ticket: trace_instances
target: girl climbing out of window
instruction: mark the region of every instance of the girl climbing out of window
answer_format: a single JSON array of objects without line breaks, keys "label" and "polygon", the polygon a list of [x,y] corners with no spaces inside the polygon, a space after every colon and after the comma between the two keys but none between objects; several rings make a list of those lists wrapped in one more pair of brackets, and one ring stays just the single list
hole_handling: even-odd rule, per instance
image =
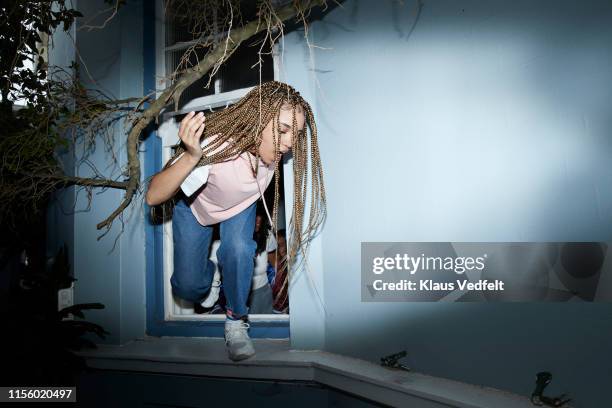
[{"label": "girl climbing out of window", "polygon": [[[294,185],[293,210],[290,222],[289,243],[285,264],[290,270],[298,255],[303,257],[307,245],[324,221],[326,210],[325,192],[314,117],[310,106],[295,89],[285,83],[270,81],[257,86],[235,104],[223,110],[207,114],[191,112],[181,121],[178,134],[181,140],[173,156],[151,180],[146,195],[147,204],[154,208],[159,205],[165,214],[172,213],[174,268],[170,283],[175,296],[194,302],[201,302],[210,288],[214,274],[214,264],[208,259],[213,225],[220,223],[220,246],[217,253],[226,301],[225,339],[229,357],[233,360],[241,360],[253,356],[255,352],[248,334],[248,298],[251,287],[256,246],[253,236],[257,201],[275,176],[274,203],[270,222],[276,235],[279,197],[279,163],[284,153],[292,152]],[[310,213],[305,229],[303,223],[307,184],[310,184]],[[307,126],[310,130],[310,138],[307,137]]]}]

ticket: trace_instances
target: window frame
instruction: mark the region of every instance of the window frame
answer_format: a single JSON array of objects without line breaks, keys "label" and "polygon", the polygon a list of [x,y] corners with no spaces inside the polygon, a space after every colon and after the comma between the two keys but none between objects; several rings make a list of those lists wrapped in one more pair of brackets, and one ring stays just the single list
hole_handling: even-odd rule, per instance
[{"label": "window frame", "polygon": [[[160,224],[151,226],[154,228],[152,248],[155,259],[153,271],[147,273],[156,281],[147,283],[148,299],[153,306],[152,316],[148,318],[147,333],[157,335],[188,335],[223,336],[222,328],[225,320],[225,314],[194,314],[192,305],[175,298],[172,294],[170,280],[173,265],[172,236],[172,227],[171,220],[167,220]],[[193,110],[213,109],[222,106],[226,106],[238,100],[254,87],[249,87],[221,93],[216,86],[215,94],[196,98],[190,101],[179,111],[161,111],[159,117],[159,126],[155,134],[151,153],[149,157],[153,161],[152,166],[148,167],[148,172],[153,174],[161,169],[162,164],[171,158],[172,147],[179,142],[178,133],[178,124],[175,117]],[[165,47],[165,25],[163,9],[163,0],[155,0],[154,40],[149,42],[145,31],[145,53],[148,44],[154,46],[154,71],[155,82],[149,89],[154,87],[158,98],[166,87],[166,52],[176,46]],[[289,338],[290,314],[260,314],[250,316],[251,328],[251,337]],[[273,46],[273,71],[274,79],[279,78],[279,44]]]}]

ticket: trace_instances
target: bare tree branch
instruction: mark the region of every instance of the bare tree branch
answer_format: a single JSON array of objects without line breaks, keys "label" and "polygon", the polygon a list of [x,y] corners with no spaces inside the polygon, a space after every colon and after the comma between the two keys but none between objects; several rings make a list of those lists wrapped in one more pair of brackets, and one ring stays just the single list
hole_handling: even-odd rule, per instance
[{"label": "bare tree branch", "polygon": [[76,185],[96,187],[107,187],[121,189],[127,189],[128,185],[128,182],[120,182],[115,180],[95,178],[91,178],[71,176],[60,174],[50,175],[46,175],[38,173],[24,173],[22,175],[34,178],[43,178],[51,180],[55,180],[57,185],[64,187],[71,185]]},{"label": "bare tree branch", "polygon": [[[104,10],[100,11],[90,18],[86,23],[79,27],[77,31],[85,29],[89,32],[95,29],[101,29],[105,28],[108,23],[116,16],[119,8],[121,4],[121,0],[117,0],[114,6]],[[92,21],[100,15],[109,12],[109,11],[113,11],[112,12],[101,25],[88,25]]]},{"label": "bare tree branch", "polygon": [[[168,88],[136,119],[127,139],[128,169],[129,178],[127,182],[126,194],[118,207],[103,221],[97,224],[97,229],[111,228],[113,220],[123,212],[130,204],[139,187],[140,179],[140,161],[138,155],[138,148],[140,136],[143,130],[158,116],[160,112],[171,100],[177,109],[181,94],[192,84],[215,67],[226,61],[234,50],[244,41],[265,30],[269,30],[271,26],[256,20],[229,31],[226,41],[217,43],[207,56],[196,65],[185,70],[183,74]],[[262,17],[276,19],[280,24],[295,17],[305,18],[306,12],[316,6],[321,6],[325,4],[325,0],[298,0],[277,10],[270,6],[270,15]]]},{"label": "bare tree branch", "polygon": [[[195,82],[208,75],[207,87],[223,65],[245,41],[256,36],[261,43],[258,53],[259,61],[252,66],[258,66],[261,81],[262,55],[272,53],[265,47],[273,44],[284,35],[284,24],[293,18],[303,24],[306,36],[309,11],[316,6],[326,6],[326,0],[263,0],[256,3],[247,3],[240,0],[164,0],[169,11],[166,16],[187,28],[193,39],[178,38],[175,50],[184,50],[180,63],[166,79],[171,83],[155,100],[157,89],[146,95],[132,98],[117,98],[93,78],[68,28],[82,14],[66,5],[64,0],[57,1],[61,14],[50,11],[50,5],[43,2],[15,2],[10,10],[3,9],[1,15],[11,27],[12,48],[3,50],[0,108],[3,132],[8,136],[0,139],[0,217],[7,220],[18,219],[43,209],[53,191],[73,185],[86,188],[90,206],[94,188],[109,188],[126,190],[120,203],[105,220],[97,224],[97,229],[107,229],[98,240],[111,230],[113,222],[118,216],[123,226],[122,213],[141,192],[141,168],[139,154],[142,133],[152,121],[156,120],[163,109],[173,105],[177,110],[182,94]],[[52,30],[61,23],[67,36],[74,43],[77,60],[68,68],[49,65],[41,50],[47,50],[49,40],[53,41]],[[126,0],[113,0],[113,7],[101,11],[85,22],[79,29],[87,31],[106,28]],[[69,165],[76,169],[86,164],[92,172],[85,178],[63,170],[62,150],[75,154]],[[107,168],[99,170],[87,157],[98,148],[100,143],[111,159]],[[43,31],[22,24],[33,14],[42,19]],[[14,99],[26,99],[30,104],[14,110],[8,96]],[[118,149],[127,149],[127,164],[119,166]],[[81,83],[80,75],[86,76],[96,89],[88,89]],[[22,68],[24,59],[37,63],[35,69]],[[89,24],[102,16],[105,21],[99,25]],[[116,132],[118,121],[122,121],[124,131]],[[19,78],[25,87],[12,86]],[[252,21],[244,22],[244,11]],[[50,27],[44,28],[47,20]]]}]

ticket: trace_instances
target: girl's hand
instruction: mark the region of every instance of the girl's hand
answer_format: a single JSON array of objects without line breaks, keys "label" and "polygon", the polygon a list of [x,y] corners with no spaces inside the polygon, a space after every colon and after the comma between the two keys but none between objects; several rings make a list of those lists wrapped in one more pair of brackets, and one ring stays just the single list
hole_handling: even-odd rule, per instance
[{"label": "girl's hand", "polygon": [[178,134],[180,138],[183,142],[186,148],[186,154],[193,158],[195,161],[199,161],[204,154],[200,145],[200,139],[205,127],[205,115],[201,112],[197,114],[193,111],[187,114],[181,122]]}]

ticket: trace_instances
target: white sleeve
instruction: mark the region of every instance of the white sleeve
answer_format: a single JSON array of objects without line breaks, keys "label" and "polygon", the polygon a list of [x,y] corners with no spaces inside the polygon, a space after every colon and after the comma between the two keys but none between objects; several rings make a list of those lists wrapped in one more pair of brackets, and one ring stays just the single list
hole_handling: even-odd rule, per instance
[{"label": "white sleeve", "polygon": [[267,239],[266,248],[266,252],[271,252],[276,250],[277,248],[277,243],[276,239],[272,230],[269,230]]},{"label": "white sleeve", "polygon": [[[211,165],[207,165],[194,168],[180,186],[183,191],[187,197],[191,196],[194,192],[198,190],[201,186],[205,184],[208,178],[209,172]],[[170,164],[172,165],[186,152],[183,152]],[[201,142],[201,147],[205,146],[207,142],[205,140]]]},{"label": "white sleeve", "polygon": [[206,183],[209,173],[210,164],[204,166],[196,167],[189,175],[184,181],[181,185],[181,188],[187,197],[189,197],[202,186]]}]

